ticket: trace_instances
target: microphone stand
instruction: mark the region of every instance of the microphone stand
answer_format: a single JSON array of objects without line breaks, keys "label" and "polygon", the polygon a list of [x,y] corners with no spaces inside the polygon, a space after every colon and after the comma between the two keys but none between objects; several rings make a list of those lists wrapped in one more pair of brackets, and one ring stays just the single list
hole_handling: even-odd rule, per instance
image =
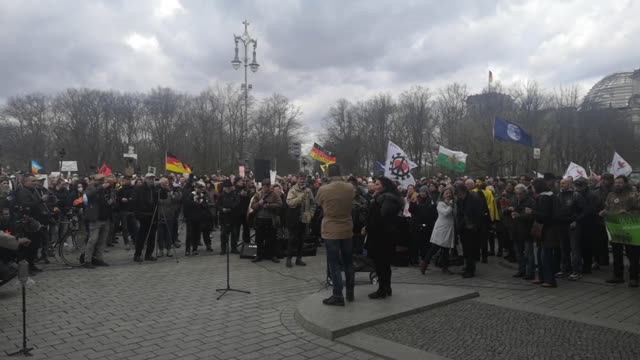
[{"label": "microphone stand", "polygon": [[[230,237],[227,233],[226,244],[227,249],[226,254],[226,288],[220,289],[216,289],[216,292],[221,292],[221,293],[217,300],[219,300],[226,294],[230,291],[238,292],[241,293],[250,294],[249,291],[234,289],[230,287]],[[222,226],[228,226],[227,224]],[[226,231],[223,232],[226,233]]]},{"label": "microphone stand", "polygon": [[27,348],[26,323],[26,283],[28,280],[28,264],[25,260],[21,260],[19,264],[19,279],[21,283],[22,299],[23,326],[23,348],[13,353],[7,354],[10,356],[15,356],[19,355],[28,356],[33,356],[31,352],[33,348]]}]

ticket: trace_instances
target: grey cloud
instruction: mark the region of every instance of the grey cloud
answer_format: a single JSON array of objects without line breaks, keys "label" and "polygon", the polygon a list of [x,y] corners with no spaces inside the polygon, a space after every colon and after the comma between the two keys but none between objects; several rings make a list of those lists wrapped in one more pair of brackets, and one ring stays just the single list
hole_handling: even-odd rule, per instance
[{"label": "grey cloud", "polygon": [[[414,84],[428,85],[455,82],[467,83],[473,92],[486,85],[486,72],[492,66],[497,78],[508,86],[507,79],[523,77],[539,81],[546,87],[595,79],[611,72],[631,70],[639,66],[640,50],[635,39],[640,27],[632,14],[640,13],[639,2],[605,4],[597,0],[557,2],[492,0],[480,1],[255,1],[228,1],[182,0],[183,12],[161,19],[154,16],[154,9],[160,1],[58,1],[54,3],[27,1],[0,2],[0,48],[4,49],[0,62],[0,99],[30,91],[52,92],[72,86],[141,91],[160,85],[195,93],[214,83],[240,83],[242,73],[231,68],[233,49],[232,34],[242,34],[244,17],[253,22],[249,30],[259,40],[258,59],[262,66],[259,72],[250,77],[256,97],[278,92],[308,107],[303,109],[310,126],[315,127],[325,115],[327,106],[342,96],[357,100],[379,91],[397,92]],[[125,38],[133,33],[158,40],[158,50],[147,53],[134,50],[124,43]],[[593,4],[599,5],[598,13],[594,13]]]}]

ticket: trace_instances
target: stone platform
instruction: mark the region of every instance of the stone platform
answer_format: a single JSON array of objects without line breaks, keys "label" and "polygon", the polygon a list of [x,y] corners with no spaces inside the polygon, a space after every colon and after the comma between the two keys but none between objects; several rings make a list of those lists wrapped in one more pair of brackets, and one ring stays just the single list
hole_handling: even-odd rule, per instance
[{"label": "stone platform", "polygon": [[309,296],[300,302],[295,313],[295,319],[305,329],[319,336],[332,340],[371,326],[463,300],[474,298],[478,296],[477,291],[450,287],[427,285],[394,284],[393,289],[393,296],[382,300],[371,300],[366,296],[377,288],[373,285],[367,286],[356,286],[355,293],[355,301],[343,307],[327,306],[322,304],[322,300],[330,295],[330,290],[319,292]]}]

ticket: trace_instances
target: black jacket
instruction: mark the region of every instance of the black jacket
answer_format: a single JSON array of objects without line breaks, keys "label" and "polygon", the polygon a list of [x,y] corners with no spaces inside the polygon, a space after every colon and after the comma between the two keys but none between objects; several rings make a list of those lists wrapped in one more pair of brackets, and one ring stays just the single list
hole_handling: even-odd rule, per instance
[{"label": "black jacket", "polygon": [[592,225],[597,223],[599,218],[598,213],[603,208],[602,203],[597,194],[596,194],[591,190],[587,189],[579,193],[580,195],[577,199],[576,204],[578,213],[576,218],[576,222],[580,225]]},{"label": "black jacket", "polygon": [[25,213],[42,224],[48,224],[51,218],[51,215],[40,195],[35,188],[20,187],[16,192],[16,205],[22,208]]},{"label": "black jacket", "polygon": [[[134,200],[135,188],[132,184],[122,186],[117,192],[117,198],[120,210],[124,212],[134,212],[135,206],[133,200]],[[122,199],[129,199],[125,202],[123,202]]]},{"label": "black jacket", "polygon": [[456,203],[456,215],[455,219],[457,228],[461,231],[477,231],[478,229],[486,219],[487,214],[484,212],[488,209],[483,194],[481,199],[479,194],[475,192],[467,192],[467,195],[464,200],[458,199]]},{"label": "black jacket", "polygon": [[426,227],[431,229],[433,228],[438,217],[437,206],[437,200],[429,196],[424,199],[418,196],[417,202],[412,202],[409,206],[409,210],[412,216],[413,224],[416,225],[426,225]]},{"label": "black jacket", "polygon": [[566,191],[562,191],[555,195],[559,198],[558,210],[556,209],[555,217],[560,225],[569,225],[575,221],[578,215],[578,203],[580,194],[571,190]]},{"label": "black jacket", "polygon": [[231,221],[240,217],[240,197],[235,191],[227,192],[223,191],[219,196],[218,200],[216,204],[220,218],[222,224],[230,224]]},{"label": "black jacket", "polygon": [[184,210],[184,214],[185,218],[189,221],[206,221],[210,220],[212,216],[209,210],[209,195],[205,192],[197,195],[196,191],[193,191],[186,194],[183,198]]},{"label": "black jacket", "polygon": [[157,202],[158,198],[157,189],[153,186],[148,186],[146,183],[141,186],[136,188],[134,192],[134,196],[133,207],[135,214],[136,218],[141,219],[148,220],[152,219],[153,215],[156,210]]},{"label": "black jacket", "polygon": [[110,189],[105,189],[101,186],[97,186],[95,187],[91,187],[87,189],[86,194],[88,201],[87,207],[84,213],[84,219],[90,222],[99,221],[106,221],[111,220],[115,198],[111,198]]},{"label": "black jacket", "polygon": [[367,247],[372,257],[385,256],[391,256],[395,249],[395,245],[400,218],[398,216],[403,207],[403,199],[399,196],[393,193],[387,192],[375,196],[370,203],[367,222]]},{"label": "black jacket", "polygon": [[240,219],[245,219],[247,215],[248,210],[251,199],[251,195],[250,195],[248,190],[244,187],[236,187],[235,193],[236,192],[237,194],[239,199],[238,210]]}]

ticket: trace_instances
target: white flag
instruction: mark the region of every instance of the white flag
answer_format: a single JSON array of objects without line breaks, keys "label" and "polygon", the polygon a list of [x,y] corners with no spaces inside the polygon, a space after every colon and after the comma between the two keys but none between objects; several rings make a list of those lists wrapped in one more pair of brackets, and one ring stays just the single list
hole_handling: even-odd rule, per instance
[{"label": "white flag", "polygon": [[586,179],[587,178],[586,171],[584,168],[579,165],[572,162],[571,162],[564,175],[563,178],[567,178],[570,177],[574,179],[574,180],[581,177]]},{"label": "white flag", "polygon": [[271,170],[270,171],[270,180],[272,185],[274,185],[276,182],[276,177],[277,171]]},{"label": "white flag", "polygon": [[397,181],[406,189],[410,185],[415,185],[415,181],[410,171],[418,165],[415,164],[409,159],[404,151],[392,142],[389,140],[386,159],[384,175],[392,180]]},{"label": "white flag", "polygon": [[611,166],[610,172],[615,176],[623,175],[627,176],[631,174],[632,170],[631,166],[616,152],[614,152],[614,154]]}]

